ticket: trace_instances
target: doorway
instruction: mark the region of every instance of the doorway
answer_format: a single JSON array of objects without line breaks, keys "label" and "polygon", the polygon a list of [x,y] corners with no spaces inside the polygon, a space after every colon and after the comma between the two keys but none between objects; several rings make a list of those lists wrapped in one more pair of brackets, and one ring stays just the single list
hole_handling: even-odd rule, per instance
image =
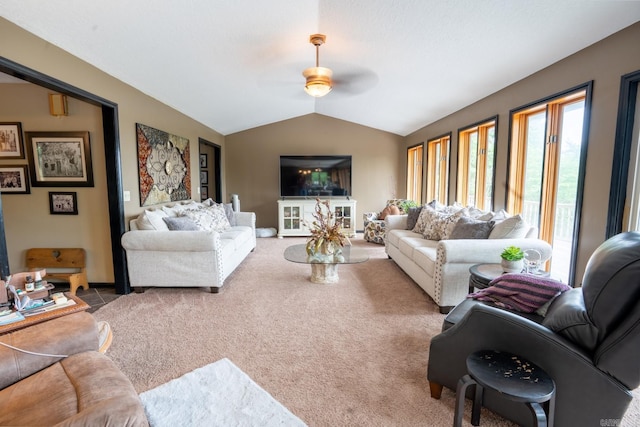
[{"label": "doorway", "polygon": [[[120,243],[120,238],[125,231],[121,161],[118,121],[118,109],[117,104],[56,79],[4,58],[0,56],[0,72],[1,72],[101,108],[102,116],[106,171],[107,191],[111,244],[113,263],[115,290],[117,294],[126,294],[130,292],[130,288],[127,273],[125,252]],[[5,276],[9,274],[8,251],[6,245],[3,214],[0,209],[0,275]]]},{"label": "doorway", "polygon": [[222,203],[221,176],[221,147],[213,143],[202,138],[199,138],[200,179],[200,192],[201,200],[211,199],[218,203]]}]

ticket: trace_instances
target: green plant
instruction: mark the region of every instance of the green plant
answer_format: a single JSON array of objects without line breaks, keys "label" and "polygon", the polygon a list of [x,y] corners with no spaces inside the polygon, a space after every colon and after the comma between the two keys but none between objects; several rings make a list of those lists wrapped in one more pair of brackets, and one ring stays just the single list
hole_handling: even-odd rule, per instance
[{"label": "green plant", "polygon": [[405,200],[399,204],[400,209],[405,213],[408,213],[409,209],[413,207],[417,207],[418,205],[418,203],[412,200]]},{"label": "green plant", "polygon": [[501,254],[501,258],[508,261],[515,261],[522,260],[524,257],[524,253],[521,249],[521,248],[514,246],[509,246],[505,248]]}]

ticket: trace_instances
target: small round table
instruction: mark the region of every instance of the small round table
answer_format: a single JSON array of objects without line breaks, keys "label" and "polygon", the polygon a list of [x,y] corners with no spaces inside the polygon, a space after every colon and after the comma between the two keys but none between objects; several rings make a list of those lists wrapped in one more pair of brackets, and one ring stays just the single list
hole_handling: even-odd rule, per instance
[{"label": "small round table", "polygon": [[[470,385],[475,385],[475,393],[472,407],[471,424],[478,427],[480,420],[480,410],[482,405],[484,388],[498,392],[503,397],[512,401],[525,403],[530,409],[538,426],[553,426],[555,406],[555,384],[553,380],[543,369],[521,357],[510,353],[491,350],[483,350],[471,354],[466,360],[467,372],[458,382],[456,393],[456,405],[454,419],[454,427],[461,426],[464,410],[464,405],[466,390]],[[545,411],[542,404],[546,403],[548,415]]]},{"label": "small round table", "polygon": [[344,246],[341,250],[340,256],[334,256],[327,260],[322,260],[307,254],[305,244],[298,244],[286,248],[284,252],[284,257],[289,261],[299,263],[310,264],[312,271],[310,279],[313,283],[328,284],[337,283],[339,279],[337,269],[338,264],[350,264],[359,263],[367,261],[369,257],[365,251],[351,246]]}]

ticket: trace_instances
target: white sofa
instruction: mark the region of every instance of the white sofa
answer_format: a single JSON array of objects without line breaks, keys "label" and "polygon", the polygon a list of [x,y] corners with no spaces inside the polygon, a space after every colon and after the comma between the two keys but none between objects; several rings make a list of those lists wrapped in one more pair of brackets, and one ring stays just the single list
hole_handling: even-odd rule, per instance
[{"label": "white sofa", "polygon": [[143,291],[148,287],[207,287],[214,293],[218,292],[227,278],[256,246],[255,222],[256,218],[253,212],[233,212],[234,220],[231,227],[223,231],[207,231],[203,230],[175,231],[162,228],[162,215],[172,208],[166,206],[159,209],[146,211],[149,217],[153,217],[158,229],[139,229],[141,222],[140,217],[130,220],[130,230],[122,236],[121,242],[126,254],[130,284],[136,291]]},{"label": "white sofa", "polygon": [[[439,307],[441,313],[447,313],[454,306],[463,301],[469,292],[469,267],[481,263],[500,263],[500,255],[505,247],[513,245],[524,249],[535,249],[541,252],[544,260],[551,257],[551,246],[545,241],[532,237],[501,239],[502,238],[474,239],[427,240],[420,234],[407,229],[407,215],[390,215],[385,218],[385,248],[387,255],[429,295]],[[537,235],[537,229],[530,227],[527,236]]]}]

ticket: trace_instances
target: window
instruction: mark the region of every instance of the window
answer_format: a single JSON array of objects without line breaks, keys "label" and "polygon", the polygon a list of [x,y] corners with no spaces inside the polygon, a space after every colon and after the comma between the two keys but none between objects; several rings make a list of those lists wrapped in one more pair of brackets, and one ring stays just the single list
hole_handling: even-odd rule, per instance
[{"label": "window", "polygon": [[584,122],[587,115],[587,92],[592,88],[590,84],[583,88],[550,98],[511,113],[511,142],[509,156],[509,172],[507,209],[510,213],[521,214],[527,222],[539,227],[539,237],[554,246],[550,267],[552,276],[569,283],[573,282],[580,209],[586,154],[586,127]]},{"label": "window", "polygon": [[422,200],[423,159],[423,144],[421,144],[407,149],[407,199],[415,201],[420,204]]},{"label": "window", "polygon": [[448,204],[448,176],[449,168],[450,134],[428,141],[427,145],[427,201],[436,200],[440,203],[444,204]]},{"label": "window", "polygon": [[470,205],[485,210],[491,210],[493,206],[495,151],[496,118],[459,130],[457,193],[456,200],[466,206]]}]

